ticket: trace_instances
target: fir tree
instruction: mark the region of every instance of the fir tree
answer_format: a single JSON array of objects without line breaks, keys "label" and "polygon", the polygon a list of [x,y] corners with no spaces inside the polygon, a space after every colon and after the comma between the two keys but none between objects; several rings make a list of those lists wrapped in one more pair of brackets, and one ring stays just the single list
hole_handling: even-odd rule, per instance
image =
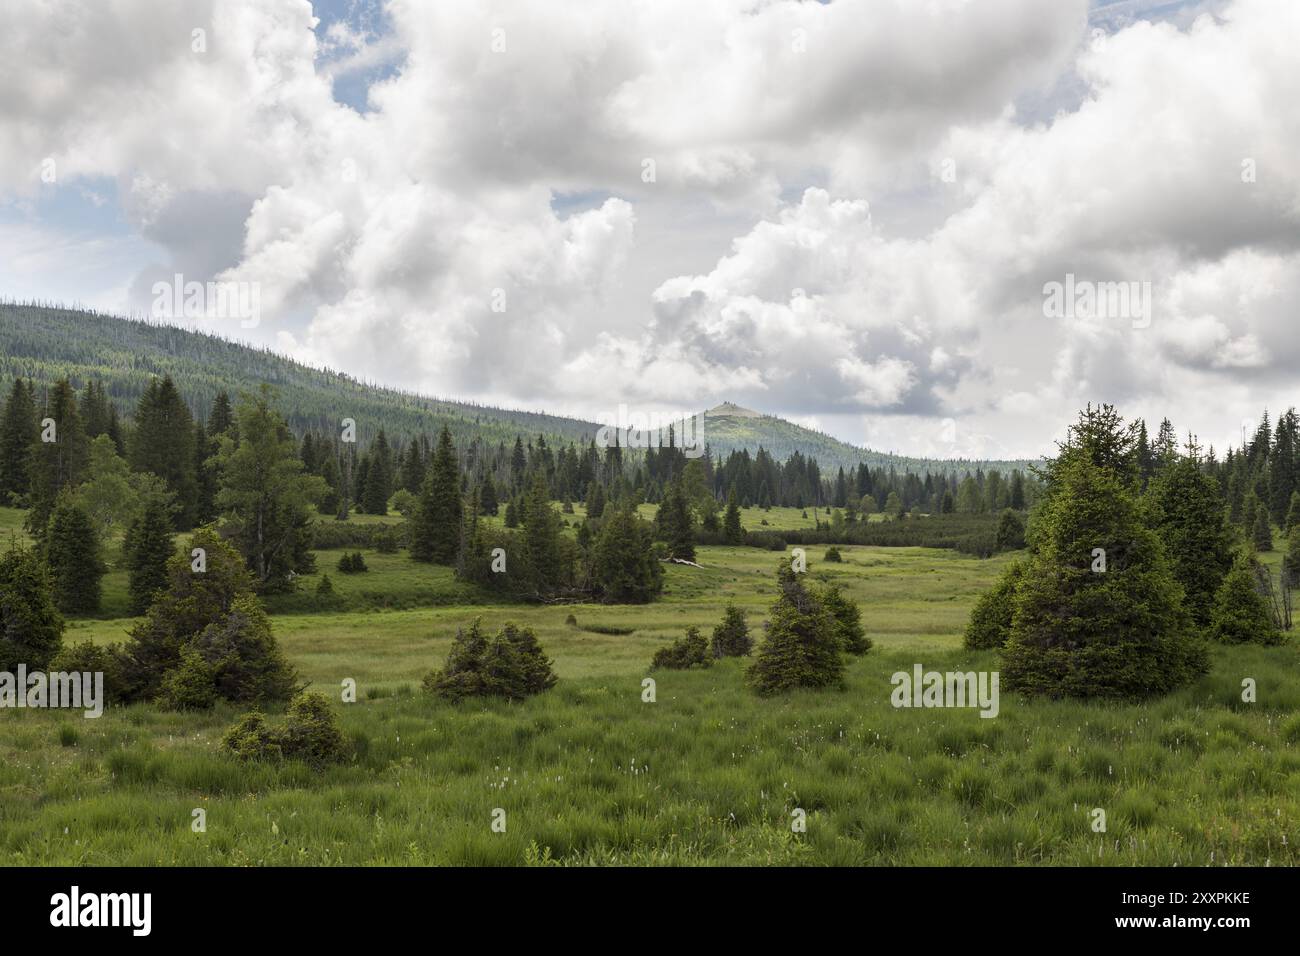
[{"label": "fir tree", "polygon": [[995,539],[995,546],[998,551],[1019,550],[1025,546],[1025,524],[1019,513],[1008,507],[1000,516]]},{"label": "fir tree", "polygon": [[420,502],[411,529],[410,554],[415,560],[450,565],[455,562],[459,545],[463,512],[457,459],[450,433],[444,425],[421,491]]},{"label": "fir tree", "polygon": [[723,523],[723,535],[728,544],[737,545],[743,542],[744,536],[744,530],[741,524],[740,510],[738,504],[735,484],[733,483],[728,492],[727,505]]},{"label": "fir tree", "polygon": [[521,519],[523,530],[523,555],[528,583],[535,596],[543,596],[555,590],[564,584],[569,575],[564,561],[561,537],[561,518],[551,506],[545,478],[540,470],[533,476],[533,484],[524,500]]},{"label": "fir tree", "polygon": [[670,484],[656,515],[659,537],[667,543],[670,557],[681,560],[694,561],[696,555],[694,543],[693,517],[680,474]]},{"label": "fir tree", "polygon": [[1255,550],[1261,553],[1271,552],[1274,547],[1268,509],[1259,506],[1256,514],[1254,526],[1252,530],[1252,542]]},{"label": "fir tree", "polygon": [[496,492],[495,484],[490,474],[486,474],[480,492],[479,502],[482,514],[496,516],[499,512],[499,502]]},{"label": "fir tree", "polygon": [[849,654],[858,655],[865,654],[874,645],[862,626],[860,609],[853,601],[846,597],[838,586],[831,585],[821,589],[817,596],[832,618],[841,649]]},{"label": "fir tree", "polygon": [[606,507],[606,499],[603,486],[598,482],[593,482],[589,489],[587,499],[587,517],[594,519],[601,519]]},{"label": "fir tree", "polygon": [[402,464],[399,485],[414,495],[419,495],[425,472],[425,464],[421,454],[419,441],[412,440],[408,445]]}]

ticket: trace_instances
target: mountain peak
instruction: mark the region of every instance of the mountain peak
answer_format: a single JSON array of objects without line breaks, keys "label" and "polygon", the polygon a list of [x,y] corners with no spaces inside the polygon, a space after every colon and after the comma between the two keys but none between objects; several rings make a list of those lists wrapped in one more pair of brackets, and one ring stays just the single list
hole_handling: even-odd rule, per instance
[{"label": "mountain peak", "polygon": [[708,416],[717,417],[727,416],[739,418],[760,418],[764,417],[762,413],[738,405],[729,401],[725,401],[704,413]]}]

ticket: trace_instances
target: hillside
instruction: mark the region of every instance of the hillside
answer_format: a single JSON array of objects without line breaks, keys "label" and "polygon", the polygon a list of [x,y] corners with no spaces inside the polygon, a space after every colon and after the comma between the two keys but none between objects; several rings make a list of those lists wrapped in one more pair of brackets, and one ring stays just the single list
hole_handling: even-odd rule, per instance
[{"label": "hillside", "polygon": [[[66,375],[80,388],[90,377],[100,378],[120,412],[129,415],[152,376],[170,374],[201,418],[219,390],[235,394],[264,382],[278,389],[280,405],[294,430],[333,430],[344,417],[356,419],[362,442],[370,440],[381,426],[399,442],[421,433],[433,433],[445,423],[460,443],[477,436],[488,443],[512,443],[516,435],[544,435],[548,442],[591,441],[599,425],[568,417],[428,397],[364,382],[332,370],[313,368],[270,351],[171,326],[70,309],[17,304],[0,304],[0,389],[18,375],[44,385]],[[918,471],[949,471],[980,467],[1010,467],[1013,463],[949,462],[889,455],[856,447],[788,421],[725,402],[706,412],[704,438],[716,455],[747,447],[751,454],[763,446],[780,462],[797,451],[818,461],[824,472],[866,461],[870,466]]]}]

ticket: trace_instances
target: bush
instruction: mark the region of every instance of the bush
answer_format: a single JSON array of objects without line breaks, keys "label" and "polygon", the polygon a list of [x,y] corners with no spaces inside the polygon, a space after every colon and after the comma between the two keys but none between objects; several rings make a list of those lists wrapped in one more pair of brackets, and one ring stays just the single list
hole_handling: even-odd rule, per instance
[{"label": "bush", "polygon": [[1025,567],[1024,561],[1015,561],[1008,566],[996,584],[978,599],[973,610],[964,635],[964,646],[969,649],[1002,648],[1005,644],[1010,632],[1015,604],[1016,591]]},{"label": "bush", "polygon": [[157,701],[160,706],[173,710],[207,710],[212,708],[217,698],[213,668],[202,656],[192,649],[187,649],[182,654],[179,664],[168,671],[163,677]]},{"label": "bush", "polygon": [[316,594],[323,598],[332,598],[335,594],[334,588],[328,574],[323,574],[317,585]]},{"label": "bush", "polygon": [[396,531],[390,528],[386,528],[381,532],[377,533],[374,537],[374,546],[376,551],[382,554],[391,554],[396,553],[399,549],[399,539]]},{"label": "bush", "polygon": [[520,700],[547,690],[556,683],[551,660],[545,656],[532,630],[508,622],[496,636],[490,639],[483,634],[481,619],[476,619],[469,628],[458,630],[444,668],[427,674],[422,683],[425,691],[455,702],[468,697],[500,697],[510,700]]},{"label": "bush", "polygon": [[714,657],[719,658],[731,656],[747,656],[751,653],[754,642],[750,634],[745,612],[730,602],[725,608],[722,622],[715,627],[712,633],[711,648]]},{"label": "bush", "polygon": [[825,553],[823,560],[829,563],[842,563],[843,559],[839,547],[831,546]]},{"label": "bush", "polygon": [[102,673],[104,677],[104,702],[119,702],[122,698],[123,686],[121,670],[122,665],[120,649],[116,645],[101,647],[87,640],[77,644],[65,645],[49,663],[49,670],[64,673]]},{"label": "bush", "polygon": [[341,762],[346,756],[347,748],[335,714],[326,698],[317,692],[296,695],[288,706],[284,727],[275,728],[267,724],[265,716],[259,710],[246,713],[226,731],[221,742],[222,751],[243,760],[273,761],[283,759],[296,759],[318,768],[330,763]]},{"label": "bush", "polygon": [[712,665],[713,659],[709,646],[696,627],[690,627],[684,637],[678,639],[668,646],[658,649],[655,653],[651,663],[651,669],[688,669],[693,666],[708,667]]},{"label": "bush", "polygon": [[[205,673],[215,694],[233,700],[253,702],[289,699],[297,677],[279,650],[264,611],[253,590],[252,579],[240,554],[209,526],[195,531],[189,548],[169,561],[167,590],[159,592],[145,619],[133,628],[122,655],[123,697],[128,700],[160,699],[178,706],[193,707],[207,695],[198,688]],[[181,667],[186,653],[196,654],[206,667],[190,662],[186,673],[176,677],[164,688],[173,670]],[[191,568],[191,549],[200,547],[206,554],[206,568],[201,574]]]},{"label": "bush", "polygon": [[337,570],[343,574],[363,573],[369,570],[365,562],[363,555],[359,552],[354,552],[350,553],[346,553],[338,560]]}]

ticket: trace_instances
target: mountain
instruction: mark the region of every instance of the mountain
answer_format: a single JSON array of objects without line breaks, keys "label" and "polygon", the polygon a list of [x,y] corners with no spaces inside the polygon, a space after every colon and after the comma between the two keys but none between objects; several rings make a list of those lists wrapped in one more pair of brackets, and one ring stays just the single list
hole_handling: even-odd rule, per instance
[{"label": "mountain", "polygon": [[[433,434],[445,423],[460,444],[477,437],[492,444],[543,435],[549,444],[592,441],[600,425],[569,417],[435,398],[364,382],[340,372],[310,367],[276,353],[173,326],[66,308],[0,303],[0,388],[6,392],[14,376],[32,379],[40,387],[67,375],[79,389],[91,377],[100,379],[119,411],[129,416],[151,377],[170,374],[198,417],[204,418],[219,390],[235,395],[267,382],[279,392],[278,404],[294,430],[336,430],[344,417],[356,420],[359,439],[365,444],[383,427],[390,440],[403,441],[421,433]],[[1024,463],[949,461],[902,457],[861,449],[814,430],[725,401],[704,413],[704,440],[715,454],[764,447],[780,462],[797,451],[818,461],[824,472],[865,462],[874,467],[919,471],[963,471],[977,467],[1020,467]]]},{"label": "mountain", "polygon": [[712,449],[748,448],[752,451],[760,446],[768,450],[776,460],[783,461],[796,451],[817,460],[824,474],[841,466],[847,469],[863,461],[873,468],[894,468],[899,472],[963,473],[967,471],[1024,469],[1028,463],[1024,461],[991,461],[959,459],[945,460],[909,457],[875,451],[855,446],[818,431],[728,402],[724,402],[704,412],[704,438]]}]

